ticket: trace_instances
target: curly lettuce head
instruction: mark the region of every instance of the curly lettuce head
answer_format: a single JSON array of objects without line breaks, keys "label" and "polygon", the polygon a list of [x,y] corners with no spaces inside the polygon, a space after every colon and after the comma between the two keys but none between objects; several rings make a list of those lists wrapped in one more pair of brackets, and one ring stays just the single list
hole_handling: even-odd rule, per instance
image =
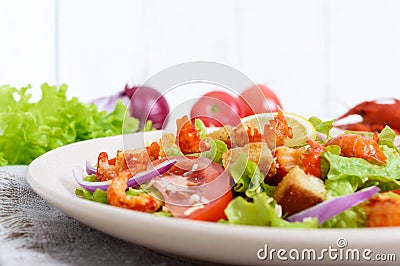
[{"label": "curly lettuce head", "polygon": [[64,85],[57,87],[44,84],[41,86],[42,96],[40,100],[36,102],[31,102],[31,94],[27,92],[32,86],[23,87],[19,90],[8,85],[0,86],[0,97],[1,101],[0,110],[0,166],[6,165],[29,164],[32,160],[46,152],[53,149],[64,145],[83,140],[121,134],[124,126],[124,132],[134,132],[138,130],[139,123],[136,118],[125,117],[126,107],[122,101],[118,102],[113,112],[109,114],[105,112],[100,112],[94,104],[88,104],[81,102],[76,98],[68,99],[66,94],[68,86]]}]

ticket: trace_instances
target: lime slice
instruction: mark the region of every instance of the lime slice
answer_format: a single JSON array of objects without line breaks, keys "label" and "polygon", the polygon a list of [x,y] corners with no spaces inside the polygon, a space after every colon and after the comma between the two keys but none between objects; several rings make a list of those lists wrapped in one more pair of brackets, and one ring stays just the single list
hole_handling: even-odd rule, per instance
[{"label": "lime slice", "polygon": [[[285,140],[285,146],[291,147],[304,146],[308,139],[316,140],[316,131],[312,124],[304,117],[298,114],[292,113],[284,113],[285,118],[288,124],[292,129],[293,135],[293,139],[287,138]],[[263,113],[257,114],[242,118],[241,121],[242,123],[251,124],[262,132],[266,123],[270,123],[274,118],[277,114],[276,112],[272,113]]]}]

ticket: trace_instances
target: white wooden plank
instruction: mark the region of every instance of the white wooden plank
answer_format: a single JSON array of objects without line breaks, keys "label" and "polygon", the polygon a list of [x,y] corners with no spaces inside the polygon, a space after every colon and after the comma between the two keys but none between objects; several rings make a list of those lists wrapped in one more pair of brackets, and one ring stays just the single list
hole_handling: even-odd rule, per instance
[{"label": "white wooden plank", "polygon": [[257,83],[264,83],[277,93],[282,102],[283,107],[288,111],[299,113],[308,116],[314,115],[321,116],[326,116],[324,108],[325,102],[325,86],[324,81],[326,77],[324,30],[323,9],[323,1],[241,1],[238,22],[240,29],[239,43],[240,51],[240,66],[243,72],[247,74]]},{"label": "white wooden plank", "polygon": [[348,1],[331,1],[331,25],[332,31],[331,58],[331,99],[330,109],[333,116],[339,116],[349,108],[360,102],[377,98],[392,97],[400,98],[400,17],[400,2],[388,0],[374,1],[352,0]]},{"label": "white wooden plank", "polygon": [[231,65],[236,63],[237,59],[236,34],[237,30],[236,25],[235,1],[226,0],[220,1],[207,0],[203,1],[196,1],[174,0],[168,1],[156,0],[146,1],[146,14],[145,18],[147,46],[149,59],[148,60],[148,68],[151,74],[157,73],[158,71],[176,64],[194,61],[213,61]]},{"label": "white wooden plank", "polygon": [[69,85],[69,95],[79,95],[80,99],[87,101],[97,97],[116,93],[124,88],[125,83],[133,79],[142,81],[146,76],[146,70],[143,66],[146,59],[145,52],[146,48],[143,39],[143,33],[147,27],[142,22],[143,13],[142,8],[143,1],[120,0],[122,1],[92,0],[82,1],[74,0],[70,1],[60,1],[60,29],[59,33],[60,39],[60,81]]},{"label": "white wooden plank", "polygon": [[35,1],[25,0],[0,0],[0,34],[1,38],[0,45],[0,84],[9,84],[18,88],[30,84],[35,88],[32,92],[34,96],[34,100],[41,96],[39,88],[41,84],[46,82],[50,84],[55,84],[55,61],[54,38],[55,34],[54,22],[55,16],[54,1],[50,0],[39,0]]}]

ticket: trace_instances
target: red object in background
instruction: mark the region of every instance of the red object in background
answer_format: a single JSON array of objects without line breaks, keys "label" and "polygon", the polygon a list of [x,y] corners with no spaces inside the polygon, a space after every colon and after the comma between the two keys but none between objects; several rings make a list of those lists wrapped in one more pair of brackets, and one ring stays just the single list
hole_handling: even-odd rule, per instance
[{"label": "red object in background", "polygon": [[244,111],[243,117],[259,113],[274,112],[278,112],[278,107],[282,109],[282,105],[279,99],[275,93],[270,89],[266,86],[262,84],[258,84],[251,87],[242,92],[238,98],[241,103],[242,107]]},{"label": "red object in background", "polygon": [[211,91],[201,96],[193,106],[191,110],[190,116],[192,121],[196,118],[200,118],[207,127],[214,126],[218,126],[228,125],[235,126],[240,123],[240,119],[244,114],[241,103],[237,98],[226,92],[222,91]]},{"label": "red object in background", "polygon": [[[335,123],[335,127],[347,130],[363,131],[367,131],[372,132],[377,131],[379,132],[383,130],[386,125],[393,129],[398,135],[400,132],[400,100],[395,98],[383,98],[370,101],[365,101],[356,105],[340,117],[336,118]],[[343,121],[350,116],[354,116],[358,117],[362,119],[362,121],[357,123],[343,124]]]}]

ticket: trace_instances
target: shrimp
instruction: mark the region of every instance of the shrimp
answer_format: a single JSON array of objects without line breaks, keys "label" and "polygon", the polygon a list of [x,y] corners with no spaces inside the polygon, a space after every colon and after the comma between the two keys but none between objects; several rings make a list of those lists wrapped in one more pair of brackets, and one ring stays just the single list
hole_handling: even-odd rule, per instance
[{"label": "shrimp", "polygon": [[108,154],[105,152],[101,152],[98,157],[97,170],[96,176],[98,181],[104,181],[112,179],[116,177],[116,170],[115,163],[111,162],[108,158]]},{"label": "shrimp", "polygon": [[247,144],[251,143],[262,142],[262,136],[258,129],[253,126],[250,124],[240,124],[235,128],[233,130],[232,135],[233,143],[234,141],[234,146],[241,147],[245,146]]},{"label": "shrimp", "polygon": [[301,166],[301,154],[298,149],[288,147],[284,146],[280,146],[275,149],[274,154],[275,159],[277,167],[277,175],[275,179],[276,183],[279,183],[286,174],[292,169],[297,166]]},{"label": "shrimp", "polygon": [[160,155],[160,150],[161,148],[157,141],[153,142],[147,147],[146,148],[148,154],[151,160],[155,160],[159,159]]},{"label": "shrimp", "polygon": [[309,139],[306,143],[311,147],[303,154],[302,155],[302,163],[304,171],[308,174],[310,174],[320,178],[322,177],[322,174],[320,164],[321,158],[321,153],[325,151],[326,149],[323,145],[318,143],[317,141]]},{"label": "shrimp", "polygon": [[117,176],[118,172],[124,170],[129,169],[132,173],[146,170],[148,163],[150,159],[145,149],[133,149],[124,151],[119,150],[115,158],[111,159],[108,158],[108,154],[105,152],[101,152],[98,157],[97,172],[96,176],[98,181],[105,181],[113,179]]},{"label": "shrimp", "polygon": [[201,143],[200,135],[198,131],[195,127],[190,121],[187,116],[184,116],[176,120],[177,130],[177,132],[176,141],[183,154],[187,154],[200,152],[200,141]]},{"label": "shrimp", "polygon": [[375,195],[365,204],[363,206],[367,216],[367,221],[366,226],[369,227],[394,226],[400,226],[400,198],[389,194],[390,193],[380,193]]},{"label": "shrimp", "polygon": [[127,184],[128,179],[132,176],[131,171],[127,170],[117,172],[117,176],[113,179],[107,190],[107,200],[109,204],[115,206],[143,212],[155,212],[161,207],[162,203],[161,201],[153,197],[152,195],[145,193],[135,196],[131,196],[126,194]]},{"label": "shrimp", "polygon": [[292,169],[297,166],[301,168],[306,174],[321,178],[322,176],[320,165],[320,157],[322,152],[326,150],[324,146],[315,141],[311,139],[307,141],[308,147],[306,146],[298,148],[292,148],[284,146],[280,146],[275,149],[275,154],[274,154],[277,165],[277,175],[274,179],[279,183],[286,174]]},{"label": "shrimp", "polygon": [[273,124],[265,124],[264,127],[264,133],[263,137],[269,148],[272,149],[276,147],[283,146],[284,144],[284,140],[287,138],[293,138],[293,134],[292,129],[288,124],[284,116],[283,111],[279,109],[277,114],[274,118],[274,120]]},{"label": "shrimp", "polygon": [[370,162],[382,165],[386,164],[386,156],[379,147],[378,143],[379,139],[376,131],[372,139],[361,135],[353,134],[340,135],[328,141],[325,145],[336,145],[340,147],[342,156],[351,157],[356,157],[365,159]]}]

